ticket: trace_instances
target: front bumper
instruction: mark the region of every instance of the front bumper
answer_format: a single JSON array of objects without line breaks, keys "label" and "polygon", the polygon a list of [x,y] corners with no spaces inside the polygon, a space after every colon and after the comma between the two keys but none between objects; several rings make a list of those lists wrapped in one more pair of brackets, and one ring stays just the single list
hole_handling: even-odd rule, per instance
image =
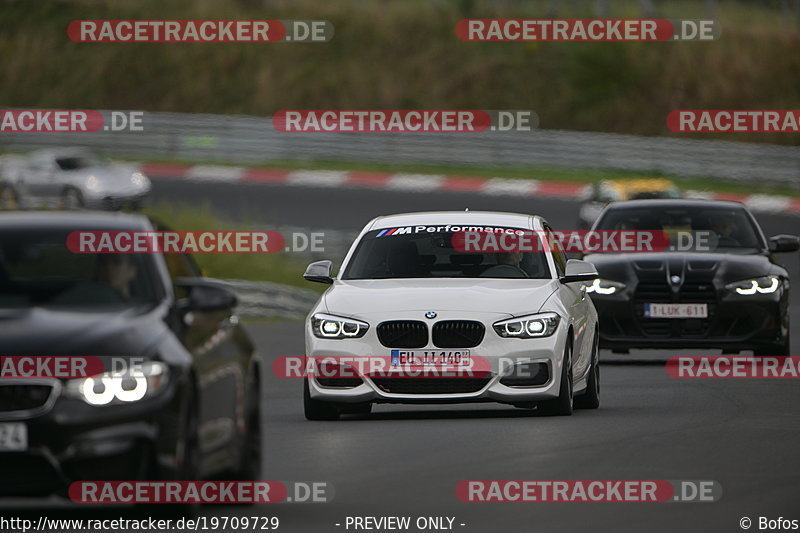
[{"label": "front bumper", "polygon": [[164,424],[174,412],[174,390],[167,388],[156,397],[135,404],[94,407],[75,399],[59,397],[47,412],[29,417],[0,412],[0,423],[23,423],[27,428],[28,442],[26,451],[0,452],[0,497],[32,497],[41,498],[51,496],[67,497],[67,491],[71,482],[89,480],[144,480],[161,478],[175,464],[173,431],[175,420],[170,425]]},{"label": "front bumper", "polygon": [[[476,372],[473,377],[396,377],[388,381],[382,374],[359,373],[362,383],[351,387],[327,386],[316,376],[308,378],[311,399],[344,403],[397,403],[402,404],[425,403],[429,404],[452,403],[495,402],[514,404],[524,404],[556,398],[560,391],[560,379],[568,327],[563,319],[554,333],[549,337],[529,339],[501,338],[494,331],[491,324],[498,319],[482,318],[486,331],[482,342],[476,347],[468,348],[473,359],[480,358],[487,364],[479,367],[486,372]],[[319,358],[388,357],[393,349],[380,343],[373,325],[361,339],[321,339],[314,336],[307,324],[306,333],[307,355]],[[538,363],[546,366],[548,374],[544,384],[532,386],[507,386],[500,381],[515,370],[513,364]],[[476,320],[476,317],[442,313],[439,320]],[[429,343],[423,350],[442,350]],[[406,319],[394,315],[392,319]]]},{"label": "front bumper", "polygon": [[135,188],[135,189],[120,190],[114,191],[110,190],[98,191],[83,190],[84,207],[95,209],[119,209],[125,207],[135,207],[140,206],[145,199],[150,194],[150,189]]},{"label": "front bumper", "polygon": [[604,296],[593,294],[592,298],[600,317],[600,347],[607,349],[627,349],[636,348],[669,349],[684,348],[738,350],[749,350],[782,343],[788,334],[788,315],[786,303],[780,293],[752,296],[722,294],[715,299],[671,302],[665,303],[707,303],[709,318],[644,318],[643,313],[643,302],[624,293],[620,295]]}]

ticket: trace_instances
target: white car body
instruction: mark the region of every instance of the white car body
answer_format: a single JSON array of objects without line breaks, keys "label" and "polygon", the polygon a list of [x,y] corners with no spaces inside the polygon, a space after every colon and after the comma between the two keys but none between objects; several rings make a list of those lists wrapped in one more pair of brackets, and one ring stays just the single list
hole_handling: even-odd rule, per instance
[{"label": "white car body", "polygon": [[16,195],[18,204],[24,207],[57,206],[66,207],[112,208],[127,205],[137,206],[151,190],[150,180],[141,172],[129,165],[107,162],[82,149],[61,148],[35,150],[23,158],[8,159],[4,166],[2,179],[6,187],[11,187]]},{"label": "white car body", "polygon": [[[452,403],[494,401],[528,408],[547,400],[556,401],[562,392],[562,374],[565,370],[565,355],[568,342],[572,345],[571,366],[573,395],[578,396],[588,390],[590,374],[597,369],[597,314],[591,300],[586,294],[586,281],[562,282],[566,260],[561,252],[543,251],[549,271],[544,279],[467,277],[408,277],[381,279],[348,279],[346,274],[363,239],[376,238],[391,228],[451,226],[477,226],[519,229],[541,233],[550,229],[541,217],[519,214],[484,212],[428,212],[377,217],[366,225],[346,255],[340,273],[309,314],[305,327],[306,355],[315,357],[389,356],[393,347],[382,344],[378,332],[381,324],[390,321],[421,321],[427,325],[428,341],[422,350],[441,349],[433,344],[433,326],[442,321],[476,321],[483,325],[484,333],[480,343],[468,348],[471,355],[487,359],[492,368],[490,376],[468,387],[452,381],[445,385],[455,390],[434,390],[439,382],[429,377],[424,392],[406,390],[401,381],[398,391],[379,384],[368,375],[361,375],[362,383],[354,387],[322,387],[316,376],[306,379],[306,416],[311,419],[336,418],[335,412],[367,412],[372,403]],[[498,321],[555,312],[560,318],[554,332],[548,336],[533,338],[503,338],[493,327]],[[322,338],[314,329],[313,318],[320,315],[349,318],[368,324],[366,332],[358,338]],[[548,366],[548,382],[535,386],[506,386],[500,380],[509,373],[511,363],[540,362]],[[595,268],[589,263],[572,260],[567,269],[591,276]],[[315,281],[330,281],[309,275],[320,262],[310,265],[305,278]],[[315,407],[320,407],[324,416],[315,416]]]}]

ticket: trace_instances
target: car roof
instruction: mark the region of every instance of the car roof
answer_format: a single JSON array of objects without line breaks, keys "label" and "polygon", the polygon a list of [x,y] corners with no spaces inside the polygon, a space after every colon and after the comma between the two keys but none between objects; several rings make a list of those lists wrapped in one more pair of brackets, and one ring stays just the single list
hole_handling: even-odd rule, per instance
[{"label": "car roof", "polygon": [[44,148],[35,150],[29,153],[32,157],[33,155],[55,157],[63,157],[93,155],[95,153],[86,148],[80,147],[58,147],[54,148]]},{"label": "car roof", "polygon": [[90,211],[13,211],[11,212],[0,212],[0,230],[35,230],[58,229],[114,231],[131,230],[135,231],[152,229],[152,224],[145,216],[117,213]]},{"label": "car roof", "polygon": [[724,208],[743,209],[747,209],[742,203],[731,201],[700,199],[691,199],[682,198],[678,199],[644,199],[613,202],[606,207],[607,211],[640,208],[644,207],[650,209],[682,207],[680,206],[691,207]]},{"label": "car roof", "polygon": [[535,220],[542,221],[541,217],[528,214],[484,211],[431,211],[427,212],[418,212],[394,214],[378,217],[372,220],[368,226],[368,230],[381,229],[402,226],[410,226],[423,225],[427,226],[452,224],[457,225],[464,225],[469,224],[489,226],[507,227],[532,228]]}]

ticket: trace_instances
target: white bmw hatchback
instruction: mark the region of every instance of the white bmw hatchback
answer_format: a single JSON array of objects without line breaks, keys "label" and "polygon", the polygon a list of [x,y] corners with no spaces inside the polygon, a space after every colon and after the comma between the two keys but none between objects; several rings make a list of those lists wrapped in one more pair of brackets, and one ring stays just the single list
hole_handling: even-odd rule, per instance
[{"label": "white bmw hatchback", "polygon": [[[499,402],[560,415],[570,415],[574,409],[599,407],[598,316],[585,286],[598,276],[592,264],[566,258],[558,247],[543,246],[534,251],[472,252],[458,245],[454,235],[468,231],[488,233],[523,232],[545,238],[551,230],[542,217],[498,212],[423,212],[378,217],[367,224],[351,247],[336,278],[332,277],[330,260],[311,263],[303,276],[308,280],[332,284],[308,315],[305,331],[306,355],[316,368],[304,380],[304,411],[308,420],[330,420],[349,413],[369,413],[374,403],[440,403]],[[331,366],[353,371],[329,373]],[[365,358],[375,359],[366,366],[357,361]]]}]

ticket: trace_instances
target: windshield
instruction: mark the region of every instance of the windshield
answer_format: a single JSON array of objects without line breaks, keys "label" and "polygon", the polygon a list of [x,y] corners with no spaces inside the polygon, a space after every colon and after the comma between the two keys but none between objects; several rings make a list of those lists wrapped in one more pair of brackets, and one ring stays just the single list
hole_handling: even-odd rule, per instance
[{"label": "windshield", "polygon": [[56,162],[59,168],[64,171],[70,171],[103,166],[107,163],[105,161],[92,155],[86,154],[81,155],[57,157]]},{"label": "windshield", "polygon": [[93,308],[126,307],[157,304],[160,299],[152,256],[145,254],[76,254],[69,251],[66,246],[67,233],[49,230],[45,231],[11,231],[0,231],[0,307],[72,307]]},{"label": "windshield", "polygon": [[[361,239],[341,279],[435,278],[439,277],[458,278],[530,278],[551,279],[546,252],[496,252],[470,253],[456,249],[453,245],[453,236],[460,230],[481,231],[482,226],[449,226],[451,231],[435,231],[436,227],[416,226],[408,228],[394,228],[371,231]],[[527,231],[514,228],[492,228],[497,231]],[[398,234],[403,230],[410,230],[410,233]]]},{"label": "windshield", "polygon": [[711,207],[698,205],[669,207],[661,206],[657,209],[644,207],[632,208],[609,209],[597,223],[596,230],[660,230],[665,232],[669,237],[675,251],[684,251],[717,252],[715,251],[750,253],[763,249],[764,245],[754,224],[743,208]]}]

